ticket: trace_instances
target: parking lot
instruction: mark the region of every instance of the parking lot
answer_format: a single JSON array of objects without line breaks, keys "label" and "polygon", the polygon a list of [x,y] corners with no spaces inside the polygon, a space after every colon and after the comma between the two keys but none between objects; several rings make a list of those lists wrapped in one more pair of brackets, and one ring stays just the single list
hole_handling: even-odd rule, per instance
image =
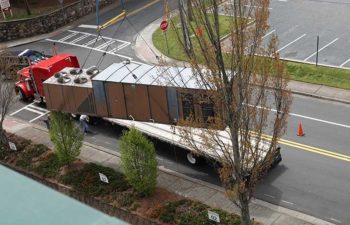
[{"label": "parking lot", "polygon": [[[327,1],[319,0],[272,0],[269,8],[270,14],[270,27],[263,39],[263,44],[267,44],[272,35],[276,34],[278,38],[278,51],[281,58],[308,63],[316,63],[317,49],[317,37],[319,37],[318,60],[319,64],[346,68],[350,68],[350,28],[349,24],[350,18],[350,1],[340,0],[331,0]],[[223,15],[225,6],[221,7],[221,12]],[[258,6],[250,6],[246,6],[255,8]]]},{"label": "parking lot", "polygon": [[[269,32],[276,33],[279,39],[279,46],[278,50],[282,58],[291,59],[309,63],[315,63],[316,59],[317,43],[317,36],[319,36],[319,46],[318,63],[322,64],[346,68],[350,68],[350,38],[349,40],[350,28],[348,25],[350,20],[350,2],[339,0],[326,1],[314,0],[292,0],[286,1],[274,0],[271,2],[270,17],[270,28]],[[264,38],[268,39],[268,36]]]}]

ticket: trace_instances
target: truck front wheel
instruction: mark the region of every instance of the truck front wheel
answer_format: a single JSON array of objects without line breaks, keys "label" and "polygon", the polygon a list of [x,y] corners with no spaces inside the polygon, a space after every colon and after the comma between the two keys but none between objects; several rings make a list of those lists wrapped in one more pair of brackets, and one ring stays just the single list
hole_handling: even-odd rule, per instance
[{"label": "truck front wheel", "polygon": [[16,92],[17,92],[21,101],[27,101],[27,98],[22,89],[18,88],[17,88]]}]

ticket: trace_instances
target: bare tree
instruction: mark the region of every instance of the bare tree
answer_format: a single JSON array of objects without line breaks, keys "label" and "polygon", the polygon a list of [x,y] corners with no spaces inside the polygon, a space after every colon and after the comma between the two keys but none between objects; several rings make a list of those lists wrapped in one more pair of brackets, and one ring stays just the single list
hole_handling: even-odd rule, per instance
[{"label": "bare tree", "polygon": [[[269,0],[230,0],[230,4],[226,5],[226,12],[231,16],[229,25],[230,31],[229,46],[224,46],[221,40],[221,31],[219,11],[220,0],[191,0],[193,21],[189,23],[181,16],[182,25],[194,34],[198,27],[203,27],[204,35],[193,35],[192,41],[194,53],[187,51],[187,44],[184,40],[181,31],[177,31],[178,40],[182,44],[198,81],[206,91],[193,96],[202,111],[203,117],[199,119],[191,117],[179,122],[183,125],[180,131],[186,144],[190,145],[195,153],[203,154],[203,148],[207,149],[206,153],[216,157],[220,163],[220,177],[226,190],[227,196],[240,208],[242,224],[247,225],[251,224],[250,217],[249,204],[258,181],[274,163],[280,152],[276,142],[285,132],[291,97],[290,92],[286,89],[288,77],[276,51],[277,39],[274,35],[267,44],[263,44],[262,40],[268,29],[269,5]],[[212,108],[216,111],[210,114],[204,112],[206,107]],[[196,127],[207,127],[201,130]]]},{"label": "bare tree", "polygon": [[192,4],[191,0],[187,0],[187,10],[188,8],[187,13],[189,22],[192,22],[193,20],[193,16],[192,11],[193,13]]},{"label": "bare tree", "polygon": [[[183,44],[186,54],[189,55],[193,55],[193,50],[192,43],[190,37],[189,31],[190,23],[187,18],[189,17],[189,14],[191,15],[192,19],[193,19],[192,13],[190,13],[188,13],[192,11],[192,7],[188,8],[187,13],[186,12],[184,1],[185,0],[178,0],[179,12],[181,21],[182,35],[184,46]],[[187,1],[190,2],[190,1],[191,0]]]},{"label": "bare tree", "polygon": [[14,85],[15,81],[14,77],[11,80],[11,76],[14,76],[12,72],[11,68],[15,63],[16,65],[16,58],[12,57],[6,50],[0,50],[0,144],[3,146],[7,146],[8,144],[5,131],[3,128],[3,123],[13,103],[15,98]]}]

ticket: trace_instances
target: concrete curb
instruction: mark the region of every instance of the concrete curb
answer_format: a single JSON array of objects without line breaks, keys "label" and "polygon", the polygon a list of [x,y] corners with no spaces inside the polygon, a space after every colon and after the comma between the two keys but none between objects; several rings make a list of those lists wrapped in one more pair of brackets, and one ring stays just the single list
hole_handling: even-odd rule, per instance
[{"label": "concrete curb", "polygon": [[323,225],[334,225],[334,224],[323,220],[306,214],[293,210],[292,210],[272,204],[268,202],[257,199],[253,199],[252,202],[270,209],[292,217],[297,218],[304,221],[312,224]]},{"label": "concrete curb", "polygon": [[350,104],[350,101],[342,99],[328,97],[315,94],[303,92],[298,91],[294,90],[292,90],[290,91],[294,94],[305,96],[321,99],[331,101],[347,104]]}]

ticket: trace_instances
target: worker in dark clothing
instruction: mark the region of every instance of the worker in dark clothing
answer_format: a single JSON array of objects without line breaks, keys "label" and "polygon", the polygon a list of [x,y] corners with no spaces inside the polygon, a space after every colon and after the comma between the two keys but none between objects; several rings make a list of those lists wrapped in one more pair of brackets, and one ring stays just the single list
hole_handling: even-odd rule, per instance
[{"label": "worker in dark clothing", "polygon": [[88,121],[86,120],[88,120],[86,115],[81,115],[80,118],[80,125],[84,133],[85,134],[90,132],[89,129]]}]

